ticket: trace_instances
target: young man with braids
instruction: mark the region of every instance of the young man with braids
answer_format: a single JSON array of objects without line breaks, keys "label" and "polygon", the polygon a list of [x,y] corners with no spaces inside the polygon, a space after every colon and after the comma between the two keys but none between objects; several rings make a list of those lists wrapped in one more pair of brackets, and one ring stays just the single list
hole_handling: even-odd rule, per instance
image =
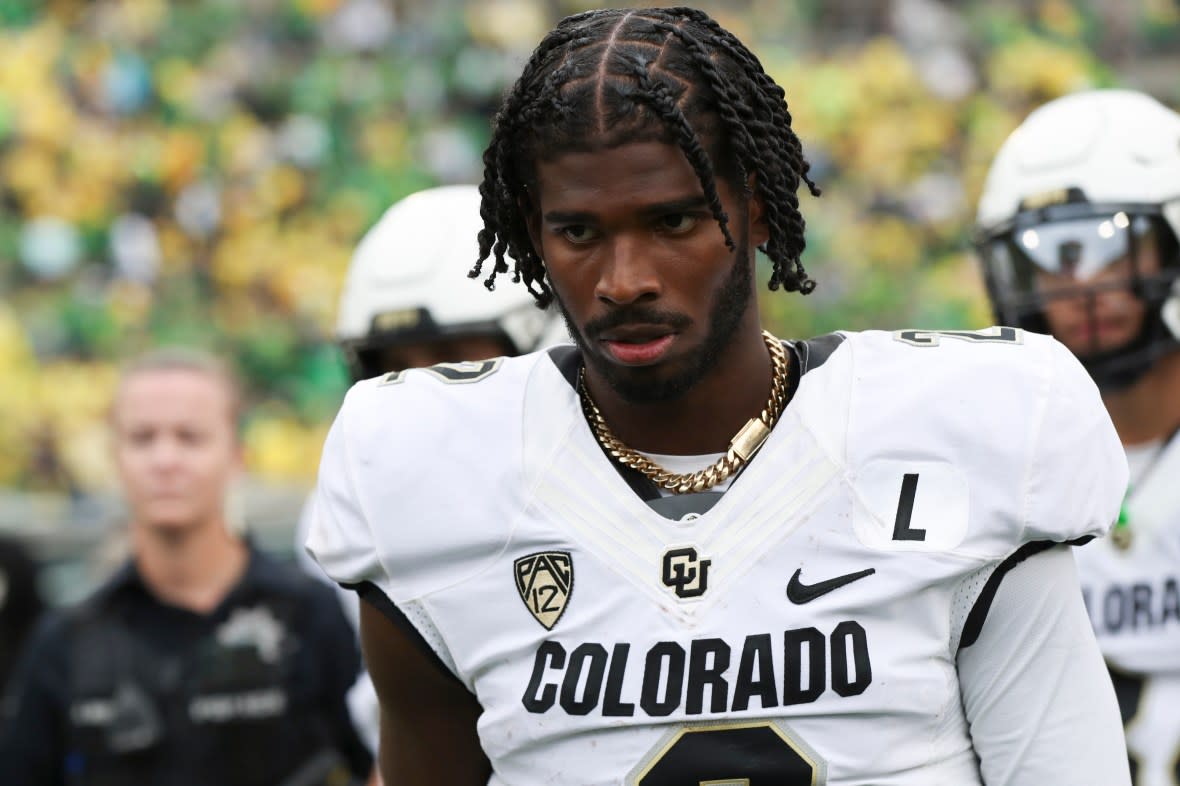
[{"label": "young man with braids", "polygon": [[1128,777],[1115,700],[1083,608],[1067,544],[1103,535],[1117,513],[1127,466],[1094,386],[1072,356],[1048,338],[1018,331],[861,333],[785,342],[761,330],[756,301],[755,249],[763,248],[773,264],[771,287],[807,293],[814,286],[799,262],[805,239],[795,189],[812,183],[782,92],[741,42],[698,10],[598,10],[566,18],[542,41],[502,106],[486,156],[480,241],[488,286],[517,284],[562,309],[576,344],[520,357],[388,375],[353,387],[325,445],[310,549],[333,578],[360,591],[364,652],[382,703],[381,765],[387,782],[401,784],[724,784],[861,786],[1127,784]]}]

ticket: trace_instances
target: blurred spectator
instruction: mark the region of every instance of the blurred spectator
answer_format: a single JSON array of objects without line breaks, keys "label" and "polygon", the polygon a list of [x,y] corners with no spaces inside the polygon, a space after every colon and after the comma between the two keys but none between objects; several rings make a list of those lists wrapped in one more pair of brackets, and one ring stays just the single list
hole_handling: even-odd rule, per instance
[{"label": "blurred spectator", "polygon": [[360,669],[357,642],[331,591],[291,566],[273,561],[236,534],[227,511],[227,494],[241,466],[240,397],[236,381],[219,359],[192,351],[162,350],[144,356],[128,368],[118,384],[110,414],[115,459],[127,504],[132,557],[112,579],[79,605],[50,613],[26,648],[16,674],[12,719],[0,737],[0,768],[5,786],[72,784],[310,785],[359,783],[372,772],[372,761],[349,721],[345,698]]},{"label": "blurred spectator", "polygon": [[[347,381],[331,336],[340,290],[356,240],[395,199],[424,187],[478,178],[490,113],[535,40],[559,15],[591,4],[572,0],[487,0],[432,4],[425,0],[221,1],[9,0],[0,3],[0,369],[7,383],[0,393],[0,485],[83,494],[106,492],[111,474],[101,442],[102,414],[93,406],[113,381],[113,360],[162,343],[203,343],[232,354],[250,392],[244,436],[249,471],[267,481],[310,486],[327,425]],[[987,306],[963,242],[990,154],[1034,103],[1086,85],[1156,81],[1176,99],[1180,17],[1175,2],[1102,0],[899,0],[786,3],[714,0],[717,17],[767,53],[766,66],[777,81],[798,86],[791,104],[826,199],[810,223],[809,264],[825,271],[820,309],[798,309],[767,299],[768,322],[781,335],[816,335],[833,329],[903,324],[950,328],[979,324]],[[1128,53],[1125,60],[1099,59],[1098,52]],[[1105,39],[1116,34],[1134,37],[1114,47]]]},{"label": "blurred spectator", "polygon": [[[21,542],[7,537],[0,537],[0,695],[4,694],[17,657],[26,639],[43,610],[44,604],[37,580],[37,565]],[[4,705],[0,703],[0,724],[5,716]]]}]

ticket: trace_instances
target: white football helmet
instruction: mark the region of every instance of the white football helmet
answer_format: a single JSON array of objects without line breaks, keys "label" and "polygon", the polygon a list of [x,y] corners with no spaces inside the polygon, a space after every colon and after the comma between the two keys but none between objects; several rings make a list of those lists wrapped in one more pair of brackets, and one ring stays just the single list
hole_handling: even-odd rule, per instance
[{"label": "white football helmet", "polygon": [[[1176,241],[1180,234],[1180,115],[1138,91],[1108,89],[1079,92],[1052,101],[1035,110],[1005,141],[992,163],[978,207],[976,242],[997,321],[1039,332],[1050,332],[1043,311],[1049,296],[1038,283],[1039,271],[1076,284],[1056,292],[1052,297],[1090,296],[1104,288],[1128,288],[1149,307],[1137,337],[1122,347],[1078,354],[1100,387],[1111,389],[1132,384],[1160,355],[1180,348],[1180,255]],[[1147,240],[1155,241],[1160,263],[1158,271],[1139,271],[1136,249]],[[1130,277],[1100,284],[1090,280],[1117,260],[1130,265]]]},{"label": "white football helmet", "polygon": [[475,185],[455,185],[427,189],[410,195],[392,205],[359,242],[347,274],[338,312],[337,335],[355,379],[367,378],[391,370],[379,367],[380,350],[391,345],[459,337],[490,336],[503,341],[505,354],[521,354],[567,339],[562,320],[554,312],[539,309],[526,288],[507,281],[491,292],[478,280],[466,276],[478,256],[477,233],[484,227],[480,214],[481,198]]}]

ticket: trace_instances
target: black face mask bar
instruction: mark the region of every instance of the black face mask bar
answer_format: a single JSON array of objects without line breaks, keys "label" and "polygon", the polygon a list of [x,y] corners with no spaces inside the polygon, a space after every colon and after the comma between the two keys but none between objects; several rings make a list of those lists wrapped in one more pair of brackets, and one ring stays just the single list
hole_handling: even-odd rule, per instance
[{"label": "black face mask bar", "polygon": [[[1123,346],[1102,351],[1096,342],[1079,357],[1101,389],[1112,390],[1127,387],[1144,374],[1159,357],[1180,348],[1180,344],[1161,318],[1162,307],[1173,294],[1173,286],[1180,274],[1180,253],[1175,235],[1157,205],[1093,205],[1085,203],[1072,203],[1019,213],[1012,221],[981,236],[977,242],[989,295],[998,322],[1040,333],[1050,333],[1044,310],[1047,304],[1059,299],[1081,298],[1087,318],[1093,323],[1097,317],[1097,301],[1104,292],[1128,291],[1144,303],[1148,311],[1135,337]],[[1141,250],[1149,239],[1153,242],[1159,261],[1159,271],[1149,273],[1143,269]],[[1125,264],[1126,276],[1092,280],[1113,264]],[[1042,282],[1045,273],[1054,277],[1057,283],[1047,288]]]}]

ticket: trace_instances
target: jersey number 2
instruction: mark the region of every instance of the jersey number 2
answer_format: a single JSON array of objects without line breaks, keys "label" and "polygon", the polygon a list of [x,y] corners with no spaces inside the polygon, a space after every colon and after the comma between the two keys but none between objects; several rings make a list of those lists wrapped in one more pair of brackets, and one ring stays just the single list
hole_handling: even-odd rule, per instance
[{"label": "jersey number 2", "polygon": [[692,726],[682,729],[653,753],[639,773],[630,783],[636,786],[774,786],[824,786],[824,768],[816,757],[805,751],[776,726],[767,722]]},{"label": "jersey number 2", "polygon": [[923,347],[939,345],[941,338],[952,338],[977,343],[998,343],[1019,344],[1024,342],[1022,329],[1000,326],[979,330],[919,330],[911,329],[895,331],[893,335],[895,340],[915,346]]},{"label": "jersey number 2", "polygon": [[413,368],[390,372],[384,375],[381,380],[380,385],[396,384],[404,380],[406,374],[412,371],[428,372],[442,382],[449,384],[466,384],[481,381],[499,370],[504,358],[498,357],[480,361],[465,361],[440,363],[432,366],[420,368]]}]

